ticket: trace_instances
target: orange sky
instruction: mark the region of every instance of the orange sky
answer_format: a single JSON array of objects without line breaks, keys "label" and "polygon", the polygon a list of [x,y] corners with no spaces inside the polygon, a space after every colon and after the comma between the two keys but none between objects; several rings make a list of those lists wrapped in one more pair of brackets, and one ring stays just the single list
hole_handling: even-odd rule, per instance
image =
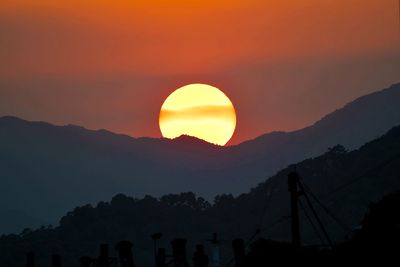
[{"label": "orange sky", "polygon": [[10,114],[29,119],[50,121],[59,124],[72,123],[91,128],[103,128],[136,136],[160,136],[157,121],[159,109],[165,97],[174,89],[188,83],[208,83],[219,87],[232,99],[238,114],[238,129],[231,143],[236,143],[271,130],[289,130],[303,127],[358,96],[400,81],[400,30],[397,0],[250,0],[246,1],[218,0],[108,0],[88,1],[3,0],[0,6],[0,115]]}]

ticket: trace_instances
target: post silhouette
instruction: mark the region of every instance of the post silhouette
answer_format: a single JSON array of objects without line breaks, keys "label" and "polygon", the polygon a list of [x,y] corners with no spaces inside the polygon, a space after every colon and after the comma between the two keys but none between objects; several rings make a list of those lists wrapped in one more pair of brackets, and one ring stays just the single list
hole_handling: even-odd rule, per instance
[{"label": "post silhouette", "polygon": [[97,267],[108,267],[109,265],[109,255],[108,250],[109,252],[108,244],[101,244],[100,247],[100,254],[97,260]]},{"label": "post silhouette", "polygon": [[162,236],[162,234],[160,233],[155,233],[150,237],[152,237],[153,243],[154,257],[156,263],[157,261],[157,242]]},{"label": "post silhouette", "polygon": [[26,255],[26,267],[34,267],[35,265],[35,256],[34,252],[28,252]]},{"label": "post silhouette", "polygon": [[203,245],[200,244],[196,246],[196,250],[193,257],[193,267],[207,267],[209,263],[209,260],[207,255],[205,254]]},{"label": "post silhouette", "polygon": [[245,243],[243,239],[234,239],[232,242],[232,247],[234,255],[234,260],[235,262],[234,267],[242,267],[243,265],[244,260],[245,256]]},{"label": "post silhouette", "polygon": [[156,262],[155,266],[158,267],[166,267],[166,252],[164,248],[160,248],[159,247],[158,252],[156,256]]},{"label": "post silhouette", "polygon": [[219,246],[220,242],[217,237],[217,233],[213,233],[213,238],[210,240],[212,248],[211,247],[212,252],[211,257],[211,266],[214,267],[220,267],[220,257]]},{"label": "post silhouette", "polygon": [[173,252],[173,256],[174,266],[177,267],[188,267],[188,265],[186,255],[186,240],[181,238],[179,238],[172,241],[171,241]]},{"label": "post silhouette", "polygon": [[117,249],[119,256],[120,266],[123,267],[135,267],[134,261],[133,258],[132,250],[131,250],[133,245],[131,242],[123,240],[118,243],[117,244],[115,247]]},{"label": "post silhouette", "polygon": [[80,267],[90,267],[93,261],[90,257],[86,256],[84,256],[80,258]]},{"label": "post silhouette", "polygon": [[300,231],[299,217],[298,204],[298,200],[301,193],[298,190],[299,174],[295,171],[292,172],[288,174],[288,189],[290,193],[291,205],[291,229],[292,243],[295,248],[299,248],[301,246]]},{"label": "post silhouette", "polygon": [[61,267],[61,259],[60,255],[56,254],[53,254],[51,259],[52,263],[52,267]]}]

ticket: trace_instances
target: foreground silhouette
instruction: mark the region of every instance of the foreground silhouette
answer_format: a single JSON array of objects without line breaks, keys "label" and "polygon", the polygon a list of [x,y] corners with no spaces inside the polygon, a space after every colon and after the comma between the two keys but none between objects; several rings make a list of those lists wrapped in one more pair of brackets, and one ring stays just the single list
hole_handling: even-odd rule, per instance
[{"label": "foreground silhouette", "polygon": [[[245,253],[248,261],[260,254],[266,253],[263,248],[272,246],[276,249],[286,255],[292,253],[289,243],[277,243],[270,240],[289,241],[291,236],[289,218],[290,205],[287,178],[293,167],[283,170],[246,194],[235,197],[231,195],[219,195],[212,204],[192,193],[171,194],[158,198],[147,196],[142,199],[137,199],[120,194],[115,196],[109,203],[101,202],[95,207],[88,205],[76,208],[64,216],[57,227],[42,227],[36,230],[26,229],[19,234],[6,235],[0,236],[0,266],[24,266],[26,259],[25,254],[29,251],[35,251],[35,266],[49,266],[53,254],[61,256],[62,266],[78,266],[80,257],[87,255],[92,259],[97,258],[99,244],[107,244],[114,245],[121,240],[128,240],[134,243],[133,251],[135,265],[139,267],[153,266],[157,257],[160,266],[171,261],[170,241],[180,237],[187,238],[186,263],[192,265],[196,244],[204,245],[204,253],[209,259],[209,265],[213,266],[218,262],[225,264],[234,259],[234,251],[239,251],[238,262],[244,262]],[[400,127],[396,127],[382,137],[367,144],[358,150],[349,152],[342,146],[334,146],[326,153],[319,157],[306,160],[297,164],[297,169],[302,177],[302,181],[312,192],[316,198],[311,199],[325,227],[336,246],[335,253],[351,254],[373,248],[373,246],[362,247],[365,230],[355,232],[351,242],[343,243],[346,238],[352,236],[354,228],[359,225],[370,202],[377,202],[383,195],[400,188],[398,168],[400,161]],[[308,256],[316,251],[308,245],[318,245],[323,244],[309,222],[305,211],[311,212],[299,205],[302,248]],[[231,241],[237,238],[243,238],[245,245],[244,253],[241,246],[241,241],[236,242],[236,249],[232,249]],[[108,257],[114,258],[118,256],[115,250],[110,250]],[[397,236],[388,230],[384,236]],[[220,239],[209,237],[214,231]],[[324,250],[325,254],[332,255],[331,250]],[[216,260],[214,255],[220,255],[220,261]],[[152,234],[163,232],[162,236]],[[386,239],[378,242],[385,243]]]},{"label": "foreground silhouette", "polygon": [[[284,266],[288,264],[320,266],[335,266],[346,263],[375,260],[379,259],[381,264],[387,264],[398,256],[400,245],[398,241],[400,237],[400,192],[396,192],[384,197],[380,202],[371,204],[368,212],[362,221],[361,228],[355,231],[352,239],[329,248],[320,246],[301,246],[297,243],[293,244],[268,240],[261,238],[253,242],[247,247],[243,239],[236,239],[232,241],[233,261],[228,262],[227,266],[231,265],[235,267],[259,267],[268,266],[272,263],[278,263]],[[104,244],[100,245],[100,254],[96,259],[85,256],[80,258],[80,267],[109,267],[113,266],[128,267],[136,267],[132,251],[132,243],[128,241],[119,241],[114,248],[118,251],[118,258],[109,257],[108,246]],[[145,266],[165,267],[169,265],[176,267],[188,267],[186,239],[179,238],[171,241],[172,252],[170,256],[165,254],[165,248],[159,249],[155,256],[155,262]],[[198,244],[193,255],[193,267],[209,267],[209,259],[202,244]],[[26,267],[35,267],[35,255],[32,251],[26,255]],[[62,266],[60,255],[52,255],[52,267],[58,267]]]},{"label": "foreground silhouette", "polygon": [[[236,239],[232,241],[233,258],[225,266],[229,266],[233,259],[235,267],[262,267],[274,262],[281,264],[305,264],[329,266],[341,265],[350,261],[359,262],[361,258],[366,261],[377,260],[388,262],[395,259],[400,248],[399,240],[400,236],[400,191],[385,196],[380,202],[369,204],[369,211],[361,222],[361,228],[353,231],[353,238],[348,241],[336,244],[332,242],[309,197],[313,193],[306,186],[297,171],[295,170],[288,174],[288,189],[291,201],[291,227],[292,243],[277,242],[260,238],[256,241],[251,243],[247,253],[247,245],[243,239]],[[118,258],[109,257],[108,244],[100,244],[100,254],[96,259],[85,256],[80,258],[80,267],[108,267],[112,264],[124,267],[135,267],[132,251],[133,243],[125,240],[116,243],[115,248],[118,252]],[[305,199],[328,242],[328,246],[303,246],[300,238],[301,232],[298,209],[301,204],[300,198],[302,195]],[[157,248],[157,243],[162,237],[163,233],[156,233],[151,236],[154,243],[154,267],[164,267],[172,263],[176,267],[189,267],[186,248],[187,240],[183,238],[178,238],[171,241],[172,248],[171,261],[167,262],[166,248]],[[204,250],[204,245],[198,244],[193,256],[193,267],[208,267],[209,259]],[[212,242],[213,267],[220,267],[219,248],[220,241],[214,232],[213,240],[208,240]],[[35,252],[28,252],[26,256],[26,267],[35,267]],[[52,267],[61,267],[61,259],[59,254],[52,254]],[[337,147],[333,149],[343,151],[343,147]],[[261,232],[258,228],[256,235]],[[309,224],[313,224],[311,219]]]}]

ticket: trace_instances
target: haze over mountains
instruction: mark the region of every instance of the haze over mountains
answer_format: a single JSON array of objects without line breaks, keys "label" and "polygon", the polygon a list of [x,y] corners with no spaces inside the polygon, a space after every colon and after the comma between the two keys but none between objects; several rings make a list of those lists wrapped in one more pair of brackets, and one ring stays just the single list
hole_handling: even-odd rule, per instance
[{"label": "haze over mountains", "polygon": [[[220,241],[221,261],[224,267],[232,256],[231,240],[238,237],[247,240],[252,236],[254,241],[261,237],[275,240],[290,241],[290,204],[287,179],[288,174],[293,171],[293,166],[289,166],[248,192],[235,197],[231,195],[221,195],[211,204],[189,192],[166,195],[160,198],[148,196],[140,199],[120,194],[115,195],[111,200],[102,201],[94,205],[84,205],[72,209],[62,217],[58,227],[44,227],[34,230],[26,229],[19,234],[4,235],[0,237],[0,266],[23,266],[25,251],[36,251],[38,266],[47,266],[52,253],[59,253],[63,260],[63,266],[77,266],[79,257],[87,255],[93,258],[98,256],[98,245],[104,243],[113,245],[122,240],[129,240],[134,243],[133,252],[137,266],[153,266],[153,242],[150,235],[160,232],[164,234],[157,244],[167,249],[167,255],[171,254],[170,241],[178,237],[187,239],[188,243],[187,247],[188,255],[193,255],[193,250],[196,244],[203,243],[209,256],[210,240],[212,233],[217,232]],[[332,240],[339,246],[345,239],[353,237],[353,230],[359,226],[371,202],[377,202],[387,195],[400,189],[400,178],[398,168],[400,164],[400,127],[394,127],[385,135],[364,145],[359,149],[349,152],[341,146],[336,146],[320,156],[297,163],[297,170],[316,211]],[[385,240],[394,240],[394,246],[398,245],[398,221],[397,204],[387,211],[387,216],[378,215],[378,223],[379,242],[373,242],[369,239],[363,241],[371,242],[368,246],[375,255],[378,248],[391,247]],[[305,213],[301,208],[300,213],[301,244],[308,245],[324,244],[324,240],[319,238],[307,220]],[[110,249],[110,256],[116,256],[115,249]],[[299,201],[305,206],[305,199],[303,195]],[[313,195],[324,205],[318,205]],[[260,229],[259,235],[255,235],[256,229]],[[335,215],[329,217],[327,210]]]},{"label": "haze over mountains", "polygon": [[[29,122],[13,117],[0,117],[0,210],[14,210],[53,224],[63,214],[74,206],[106,200],[118,193],[124,193],[138,198],[147,195],[160,196],[164,194],[190,191],[211,200],[215,195],[225,193],[239,194],[247,191],[281,169],[292,163],[321,154],[333,146],[340,143],[349,149],[354,149],[375,138],[379,137],[393,127],[400,124],[400,83],[384,90],[361,97],[321,119],[312,126],[292,132],[273,132],[235,146],[227,147],[219,147],[188,137],[182,137],[175,140],[144,138],[134,138],[102,130],[94,131],[76,126],[56,126],[42,122]],[[11,216],[0,224],[0,232],[17,231],[24,227],[32,226],[28,220],[21,222]]]}]

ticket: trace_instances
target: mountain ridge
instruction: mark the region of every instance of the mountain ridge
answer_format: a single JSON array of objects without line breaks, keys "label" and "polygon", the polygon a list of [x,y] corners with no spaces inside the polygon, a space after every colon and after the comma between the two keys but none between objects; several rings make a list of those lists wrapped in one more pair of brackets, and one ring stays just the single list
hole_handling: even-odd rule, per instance
[{"label": "mountain ridge", "polygon": [[[304,129],[291,132],[273,132],[235,146],[219,147],[186,136],[176,140],[145,138],[133,138],[126,135],[114,134],[106,130],[90,130],[77,126],[56,126],[43,122],[31,122],[7,116],[0,118],[0,167],[3,177],[0,181],[0,208],[7,203],[7,208],[21,211],[48,222],[53,222],[71,207],[84,203],[94,203],[101,199],[107,199],[120,192],[139,197],[149,194],[156,196],[172,193],[192,191],[210,200],[218,194],[229,193],[236,195],[243,193],[287,166],[305,158],[311,158],[320,154],[339,143],[350,149],[354,149],[383,134],[395,125],[400,124],[400,84],[396,84],[388,88],[360,98]],[[17,196],[22,196],[33,201],[27,201]]]},{"label": "mountain ridge", "polygon": [[[33,250],[37,253],[39,265],[45,265],[51,254],[56,252],[62,255],[65,266],[76,266],[81,255],[96,257],[99,244],[114,244],[120,240],[129,240],[135,243],[134,249],[135,261],[139,266],[151,266],[153,262],[153,243],[151,239],[152,234],[160,232],[164,235],[158,242],[159,247],[170,248],[169,240],[179,237],[187,238],[188,254],[192,254],[192,249],[200,242],[209,248],[208,240],[214,232],[218,233],[218,238],[229,242],[220,242],[221,261],[228,262],[231,255],[231,241],[235,238],[266,238],[278,241],[290,241],[290,203],[287,180],[288,174],[294,170],[294,165],[281,170],[267,180],[250,190],[235,197],[229,194],[217,196],[214,203],[210,203],[190,192],[175,194],[168,194],[158,198],[147,196],[140,198],[119,194],[115,195],[108,201],[101,201],[93,205],[81,205],[67,212],[60,220],[59,227],[43,227],[35,230],[27,229],[18,234],[0,236],[0,245],[4,253],[0,254],[0,264],[7,266],[20,266],[23,262],[25,252]],[[348,151],[342,146],[338,145],[319,156],[302,160],[296,163],[296,169],[309,195],[313,194],[324,205],[318,205],[313,196],[312,202],[331,239],[339,245],[359,226],[371,202],[377,202],[387,195],[400,189],[400,177],[398,171],[400,160],[400,126],[396,126],[377,139],[368,142],[356,150]],[[320,240],[301,208],[300,215],[301,243],[306,246],[320,244]]]}]

